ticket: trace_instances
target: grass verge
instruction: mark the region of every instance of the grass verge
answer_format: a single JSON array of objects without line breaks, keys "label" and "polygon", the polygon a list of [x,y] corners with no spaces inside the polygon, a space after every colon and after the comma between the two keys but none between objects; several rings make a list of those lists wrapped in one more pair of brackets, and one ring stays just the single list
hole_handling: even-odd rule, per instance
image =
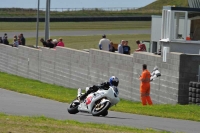
[{"label": "grass verge", "polygon": [[[58,31],[71,30],[119,30],[126,29],[130,30],[135,29],[150,29],[151,25],[151,22],[149,21],[114,21],[110,22],[51,22],[50,25],[50,30]],[[36,29],[36,22],[1,22],[0,29],[1,32],[7,32],[20,31],[18,32],[27,31],[35,31]],[[39,30],[44,30],[45,26],[45,24],[44,22],[40,22],[39,25]],[[9,35],[8,36],[9,38]]]},{"label": "grass verge", "polygon": [[75,121],[68,120],[62,121],[44,117],[43,116],[39,117],[31,117],[15,116],[0,114],[0,127],[1,133],[45,133],[64,133],[62,132],[69,133],[118,133],[164,133],[168,133],[164,131],[157,131],[150,129],[139,129],[126,127],[120,126],[114,126],[103,124],[82,123]]},{"label": "grass verge", "polygon": [[[76,97],[77,91],[76,89],[71,89],[59,86],[53,85],[48,84],[33,80],[24,78],[17,76],[12,75],[1,72],[0,73],[0,87],[9,90],[32,95],[50,99],[62,102],[66,102],[68,103],[70,102]],[[200,121],[200,114],[199,112],[200,106],[194,105],[164,105],[142,106],[141,103],[128,101],[126,100],[121,99],[121,101],[117,104],[118,105],[113,107],[109,110],[116,111],[130,113],[137,114],[154,116],[161,117],[169,118],[182,119],[187,120]]]}]

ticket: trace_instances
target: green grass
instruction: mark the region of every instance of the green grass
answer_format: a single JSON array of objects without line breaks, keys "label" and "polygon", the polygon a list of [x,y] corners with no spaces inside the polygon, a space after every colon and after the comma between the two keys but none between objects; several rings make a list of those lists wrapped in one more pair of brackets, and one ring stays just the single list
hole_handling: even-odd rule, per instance
[{"label": "green grass", "polygon": [[156,1],[142,8],[142,9],[151,10],[149,9],[159,10],[163,8],[163,6],[169,6],[184,7],[188,7],[188,0],[156,0]]},{"label": "green grass", "polygon": [[84,123],[76,122],[78,121],[66,120],[57,120],[40,116],[42,117],[31,117],[15,116],[0,114],[0,132],[3,133],[95,133],[144,133],[168,133],[164,131],[158,131],[150,129],[143,129],[131,128],[123,126],[114,126],[103,124]]},{"label": "green grass", "polygon": [[[114,21],[110,22],[51,22],[50,25],[50,29],[51,31],[55,30],[57,31],[74,30],[122,30],[126,29],[130,30],[137,29],[150,29],[151,25],[151,22],[149,21]],[[19,35],[22,31],[36,31],[36,22],[1,22],[0,27],[0,31],[3,32],[15,31],[19,31]],[[44,22],[40,22],[39,25],[39,30],[44,30],[45,24]]]},{"label": "green grass", "polygon": [[[21,77],[8,74],[0,72],[0,87],[9,90],[32,95],[50,99],[62,102],[66,102],[69,103],[76,97],[77,93],[77,89],[73,89],[65,88],[60,86],[52,85],[33,80],[27,79]],[[110,110],[122,112],[124,112],[136,114],[147,115],[161,117],[169,118],[182,119],[187,120],[200,121],[200,114],[199,112],[200,106],[194,105],[170,105],[166,104],[162,105],[144,106],[141,105],[141,103],[128,101],[126,100],[121,99],[121,101],[116,105],[118,106],[113,106]]]},{"label": "green grass", "polygon": [[[57,37],[55,36],[50,38],[55,39],[55,38],[58,39],[60,37],[64,38],[63,39],[64,44],[65,42],[65,47],[67,47],[80,50],[85,49],[95,48],[98,49],[98,45],[100,38],[101,40],[101,35],[96,35],[92,36],[61,36]],[[148,34],[134,34],[132,35],[128,34],[126,35],[107,35],[107,38],[114,42],[115,43],[119,43],[121,39],[128,40],[129,42],[129,46],[131,47],[132,53],[137,47],[137,46],[135,42],[137,40],[150,40],[150,35]],[[27,45],[35,45],[36,39],[34,38],[26,38],[26,41]],[[41,42],[38,42],[39,46],[42,46]],[[13,40],[11,39],[8,41],[13,42]]]}]

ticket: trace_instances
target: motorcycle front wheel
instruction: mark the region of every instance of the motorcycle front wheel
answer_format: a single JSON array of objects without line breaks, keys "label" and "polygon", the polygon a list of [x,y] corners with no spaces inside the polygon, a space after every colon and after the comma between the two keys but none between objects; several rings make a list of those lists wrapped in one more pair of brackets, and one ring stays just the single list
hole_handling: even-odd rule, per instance
[{"label": "motorcycle front wheel", "polygon": [[[100,104],[101,103],[95,105],[92,111],[92,114],[93,116],[100,116],[100,115],[105,115],[104,113],[107,112],[108,109],[109,109],[110,105],[112,104],[110,102],[107,101],[107,102],[104,103],[103,104]],[[106,115],[107,115],[107,114]]]},{"label": "motorcycle front wheel", "polygon": [[81,103],[75,102],[77,100],[75,100],[69,105],[68,109],[67,109],[70,114],[75,114],[79,112],[78,109],[78,105]]},{"label": "motorcycle front wheel", "polygon": [[103,116],[107,116],[108,115],[108,111],[106,111],[101,114]]}]

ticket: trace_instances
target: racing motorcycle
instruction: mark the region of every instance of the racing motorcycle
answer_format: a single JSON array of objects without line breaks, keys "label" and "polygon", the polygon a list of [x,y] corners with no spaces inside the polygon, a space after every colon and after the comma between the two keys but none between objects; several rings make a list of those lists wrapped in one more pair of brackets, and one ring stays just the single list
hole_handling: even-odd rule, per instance
[{"label": "racing motorcycle", "polygon": [[[93,93],[90,93],[84,100],[80,101],[79,99],[79,95],[82,95],[80,87],[78,90],[78,94],[76,99],[71,102],[68,108],[68,112],[71,114],[75,114],[79,112],[90,113],[94,116],[106,116],[108,113],[109,108],[117,104],[120,100],[118,96],[118,88],[113,86],[110,86],[110,87],[106,89],[107,88],[99,88],[99,90]],[[89,88],[90,87],[86,87],[86,92]]]},{"label": "racing motorcycle", "polygon": [[[79,96],[84,93],[81,93],[81,89],[79,87],[77,98],[71,102],[68,108],[68,112],[71,114],[75,114],[79,112],[91,113],[94,116],[106,116],[108,113],[108,109],[114,105],[116,105],[120,100],[118,96],[118,88],[113,86],[111,86],[107,89],[103,88],[99,88],[99,89],[97,92],[91,93],[83,100],[81,101],[79,100]],[[151,73],[151,75],[150,82],[151,82],[157,79],[157,77],[160,77],[161,75],[160,71],[159,71],[157,66],[156,66]],[[86,87],[86,92],[89,88],[90,87]]]}]

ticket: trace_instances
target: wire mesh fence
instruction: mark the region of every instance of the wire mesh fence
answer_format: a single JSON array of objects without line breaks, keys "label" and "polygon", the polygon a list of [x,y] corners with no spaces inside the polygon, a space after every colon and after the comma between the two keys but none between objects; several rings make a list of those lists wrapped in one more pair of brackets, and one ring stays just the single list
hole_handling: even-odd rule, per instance
[{"label": "wire mesh fence", "polygon": [[[154,15],[160,14],[162,13],[162,9],[156,9],[132,7],[114,7],[112,8],[52,8],[50,9],[50,13],[51,17],[66,17],[85,16],[124,16],[143,15],[149,15],[156,14]],[[0,17],[35,17],[37,14],[37,9],[35,8],[0,8]],[[40,13],[40,17],[44,17],[45,15],[45,8],[40,8],[39,15]]]}]

